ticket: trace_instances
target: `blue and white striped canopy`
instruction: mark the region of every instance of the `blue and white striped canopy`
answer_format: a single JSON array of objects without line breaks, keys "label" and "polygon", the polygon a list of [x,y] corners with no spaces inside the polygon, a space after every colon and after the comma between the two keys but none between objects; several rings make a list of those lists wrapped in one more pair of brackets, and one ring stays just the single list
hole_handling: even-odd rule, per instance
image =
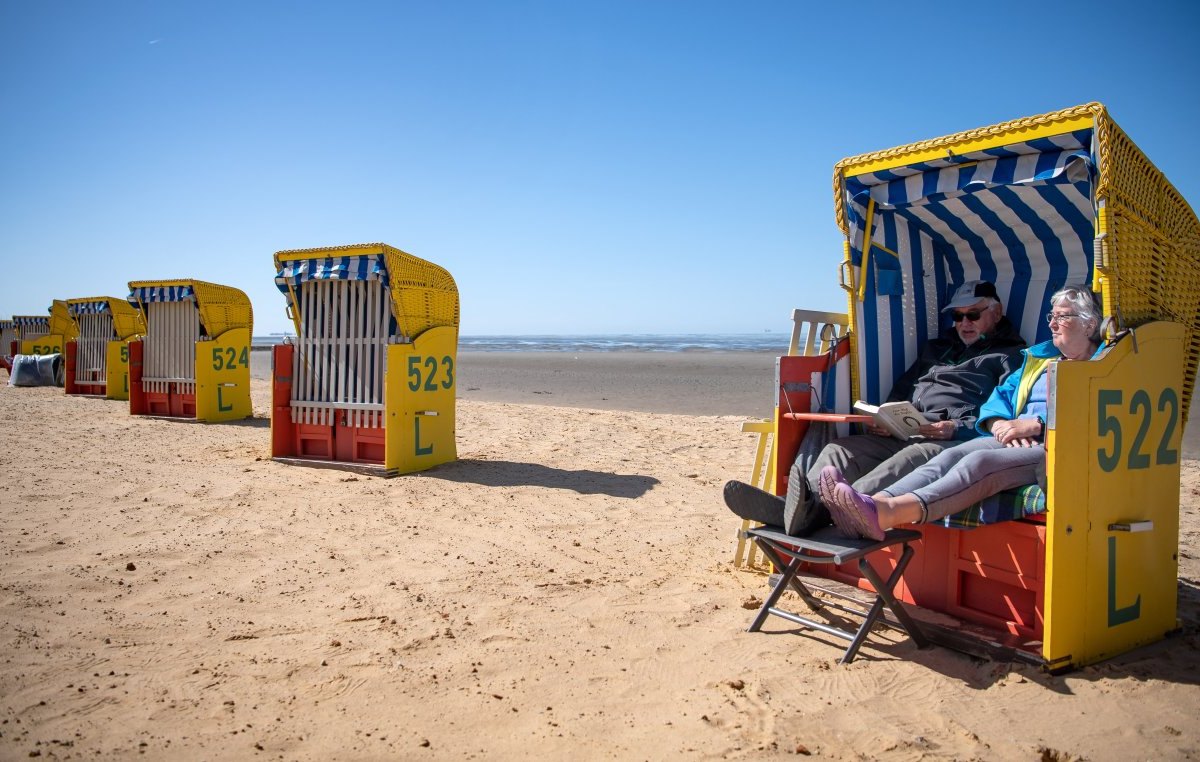
[{"label": "blue and white striped canopy", "polygon": [[189,285],[177,285],[173,286],[152,286],[133,288],[127,298],[127,302],[136,307],[140,305],[155,302],[173,302],[193,300],[195,296],[193,287]]},{"label": "blue and white striped canopy", "polygon": [[48,329],[49,325],[49,316],[14,316],[13,320],[16,325],[22,327],[38,327]]},{"label": "blue and white striped canopy", "polygon": [[15,321],[11,320],[0,320],[0,330],[8,330],[15,329],[16,325],[17,325]]},{"label": "blue and white striped canopy", "polygon": [[73,316],[88,314],[98,314],[108,312],[109,308],[107,301],[92,301],[88,302],[78,302],[68,303],[68,313]]},{"label": "blue and white striped canopy", "polygon": [[382,257],[373,254],[356,256],[305,259],[286,262],[282,270],[276,275],[275,282],[280,291],[287,294],[290,287],[294,288],[305,282],[316,280],[380,280],[386,289],[389,282],[387,269]]},{"label": "blue and white striped canopy", "polygon": [[[1050,295],[1065,285],[1091,282],[1096,212],[1093,195],[1095,164],[1091,150],[1091,129],[1047,138],[846,178],[844,185],[852,264],[865,282],[857,313],[861,395],[870,401],[885,399],[895,379],[916,359],[920,347],[952,324],[939,312],[958,285],[978,278],[995,283],[1007,316],[1030,344],[1050,337],[1044,318]],[[869,201],[873,201],[870,255],[863,273],[863,245]]]}]

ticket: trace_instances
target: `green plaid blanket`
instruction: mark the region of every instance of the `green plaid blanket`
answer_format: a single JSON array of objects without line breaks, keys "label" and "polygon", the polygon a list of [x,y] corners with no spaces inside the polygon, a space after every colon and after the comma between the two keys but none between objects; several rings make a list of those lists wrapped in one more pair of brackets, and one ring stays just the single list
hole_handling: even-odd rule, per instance
[{"label": "green plaid blanket", "polygon": [[1038,485],[1034,484],[996,494],[970,507],[932,523],[940,523],[949,528],[968,529],[1046,512],[1046,495]]}]

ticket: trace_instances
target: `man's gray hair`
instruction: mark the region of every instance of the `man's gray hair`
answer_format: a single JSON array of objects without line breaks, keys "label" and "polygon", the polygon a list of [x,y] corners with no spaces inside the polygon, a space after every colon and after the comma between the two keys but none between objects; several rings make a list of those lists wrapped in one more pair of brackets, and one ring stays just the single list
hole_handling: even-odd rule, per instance
[{"label": "man's gray hair", "polygon": [[1094,341],[1098,341],[1100,337],[1100,328],[1102,320],[1101,310],[1091,290],[1085,286],[1066,286],[1054,294],[1049,301],[1052,307],[1066,303],[1085,323],[1090,325],[1088,335]]}]

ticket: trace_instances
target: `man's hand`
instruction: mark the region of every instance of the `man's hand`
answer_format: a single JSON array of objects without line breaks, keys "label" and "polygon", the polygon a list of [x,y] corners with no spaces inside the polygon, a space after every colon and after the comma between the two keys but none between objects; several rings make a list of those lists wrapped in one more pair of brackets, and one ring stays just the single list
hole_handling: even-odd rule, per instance
[{"label": "man's hand", "polygon": [[868,433],[878,436],[890,437],[891,433],[887,428],[876,424],[873,422],[864,424]]},{"label": "man's hand", "polygon": [[940,440],[948,440],[953,438],[958,426],[956,421],[945,420],[921,425],[919,428],[919,433],[929,439]]},{"label": "man's hand", "polygon": [[1037,444],[1037,438],[1041,434],[1042,424],[1035,418],[1023,418],[1014,420],[997,420],[992,423],[990,430],[993,436],[1002,444],[1008,447],[1030,447]]}]

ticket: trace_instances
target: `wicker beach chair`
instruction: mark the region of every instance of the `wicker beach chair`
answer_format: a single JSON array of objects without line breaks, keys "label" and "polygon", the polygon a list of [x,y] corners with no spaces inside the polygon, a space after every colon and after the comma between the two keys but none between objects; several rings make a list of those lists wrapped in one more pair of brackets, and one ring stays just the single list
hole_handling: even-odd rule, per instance
[{"label": "wicker beach chair", "polygon": [[65,393],[70,394],[104,396],[110,399],[127,400],[129,396],[128,363],[128,340],[143,333],[145,328],[141,313],[124,300],[113,297],[90,297],[67,300],[67,312],[75,324],[75,338],[65,343]]},{"label": "wicker beach chair", "polygon": [[285,295],[296,333],[295,341],[275,347],[273,359],[272,454],[275,459],[290,463],[327,464],[384,475],[418,471],[455,459],[455,387],[459,303],[456,283],[445,269],[387,245],[380,243],[276,252],[276,287]]},{"label": "wicker beach chair", "polygon": [[136,307],[145,323],[145,338],[130,342],[130,414],[191,418],[211,422],[240,419],[251,416],[249,356],[254,318],[249,298],[239,289],[192,279],[131,281],[127,301]]},{"label": "wicker beach chair", "polygon": [[[964,512],[941,525],[922,525],[914,559],[895,591],[899,600],[958,622],[954,627],[930,627],[946,645],[1027,660],[1056,672],[1088,664],[1162,637],[1176,628],[1180,437],[1187,418],[1200,348],[1200,223],[1190,206],[1099,105],[1094,103],[842,160],[834,172],[836,219],[846,238],[838,278],[848,297],[851,398],[880,402],[926,341],[944,328],[940,309],[956,286],[974,278],[995,282],[1010,319],[1030,344],[1051,338],[1044,318],[1050,295],[1066,284],[1090,283],[1111,323],[1107,353],[1093,362],[1051,364],[1046,490],[1033,486]],[[774,491],[784,493],[787,467],[795,456],[795,421],[776,413]],[[811,572],[864,590],[871,587],[853,567],[824,566]],[[893,569],[896,559],[884,551],[874,562]]]}]

